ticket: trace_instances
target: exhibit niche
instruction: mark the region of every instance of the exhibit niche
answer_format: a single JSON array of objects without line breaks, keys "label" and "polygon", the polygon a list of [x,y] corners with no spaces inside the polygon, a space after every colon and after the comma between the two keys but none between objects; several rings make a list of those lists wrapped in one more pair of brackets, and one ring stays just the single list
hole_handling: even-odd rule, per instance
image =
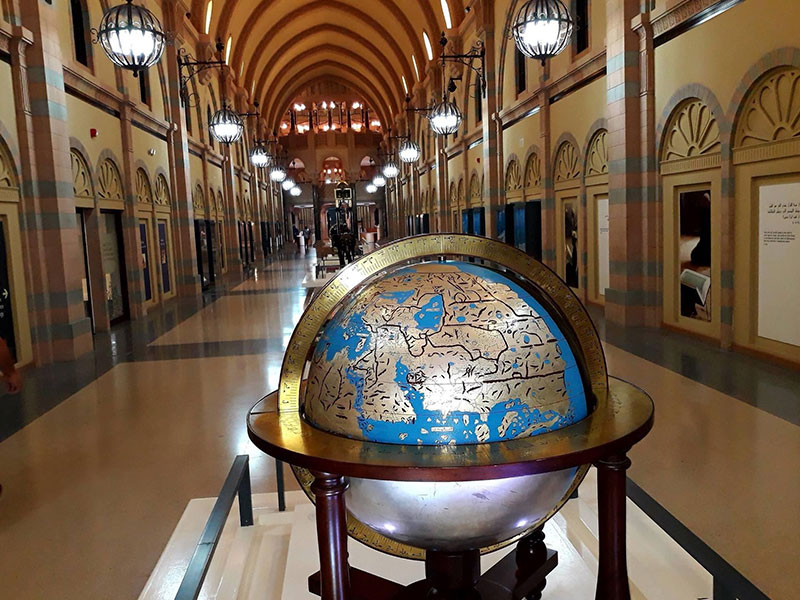
[{"label": "exhibit niche", "polygon": [[[600,557],[596,599],[625,600],[630,598],[626,566],[625,515],[627,451],[648,434],[653,422],[653,404],[646,392],[608,375],[600,339],[580,300],[558,275],[532,257],[501,242],[469,235],[437,234],[406,238],[383,247],[341,270],[311,301],[291,337],[282,367],[279,389],[254,406],[248,416],[248,436],[261,450],[292,465],[301,486],[315,503],[321,571],[309,574],[309,590],[327,600],[497,599],[540,598],[548,574],[557,566],[557,553],[545,547],[543,527],[577,489],[592,464],[598,471]],[[395,556],[425,561],[426,578],[407,587],[348,566],[347,534],[372,548]],[[480,555],[517,545],[489,571],[481,574]]]}]

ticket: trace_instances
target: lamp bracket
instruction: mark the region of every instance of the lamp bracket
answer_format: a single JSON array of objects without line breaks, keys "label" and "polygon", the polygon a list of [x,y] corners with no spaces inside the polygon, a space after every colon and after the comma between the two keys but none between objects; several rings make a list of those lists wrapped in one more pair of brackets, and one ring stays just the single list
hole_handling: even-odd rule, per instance
[{"label": "lamp bracket", "polygon": [[[481,93],[485,98],[487,89],[485,57],[486,53],[485,47],[482,40],[477,41],[469,52],[465,54],[446,54],[445,51],[448,41],[445,33],[443,31],[440,43],[442,47],[442,53],[441,58],[443,67],[449,62],[462,64],[471,70],[477,75],[478,81],[476,85],[480,86]],[[450,79],[451,83],[455,80],[461,80],[461,77]],[[478,63],[477,66],[473,63]]]},{"label": "lamp bracket", "polygon": [[[209,69],[216,68],[221,68],[227,65],[224,60],[204,61],[198,61],[184,48],[178,49],[178,61],[180,81],[180,99],[183,106],[188,106],[193,108],[197,105],[198,95],[189,91],[189,82],[196,76]],[[221,41],[218,41],[216,47],[218,54],[222,53],[224,46]]]}]

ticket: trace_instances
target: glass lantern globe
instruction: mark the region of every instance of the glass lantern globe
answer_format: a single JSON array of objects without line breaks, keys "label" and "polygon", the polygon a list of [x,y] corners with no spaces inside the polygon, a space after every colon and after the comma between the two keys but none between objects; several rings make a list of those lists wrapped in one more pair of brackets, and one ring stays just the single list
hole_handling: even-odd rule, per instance
[{"label": "glass lantern globe", "polygon": [[369,194],[373,194],[377,192],[378,188],[377,186],[371,183],[366,186],[366,192]]},{"label": "glass lantern globe", "polygon": [[386,184],[386,179],[383,175],[377,174],[373,179],[371,183],[377,187],[384,187]]},{"label": "glass lantern globe", "polygon": [[299,197],[302,193],[302,191],[300,187],[296,185],[295,186],[291,188],[290,192],[291,196],[295,197]]},{"label": "glass lantern globe", "polygon": [[455,103],[445,100],[435,106],[430,115],[430,124],[432,129],[436,134],[445,136],[456,133],[462,122],[463,116]]},{"label": "glass lantern globe", "polygon": [[418,144],[410,140],[405,140],[401,145],[399,149],[399,155],[402,162],[407,163],[414,163],[420,158],[421,150]]},{"label": "glass lantern globe", "polygon": [[126,3],[115,6],[105,11],[99,27],[95,32],[97,41],[103,48],[110,60],[117,66],[137,73],[156,64],[162,57],[166,39],[166,35],[157,17],[145,7],[133,4],[132,0],[126,0]]},{"label": "glass lantern globe", "polygon": [[393,161],[388,161],[383,167],[382,172],[384,177],[388,179],[393,179],[398,176],[400,171],[397,163]]},{"label": "glass lantern globe", "polygon": [[251,162],[255,167],[260,168],[264,168],[270,165],[271,161],[271,157],[264,147],[259,145],[254,148],[251,153]]},{"label": "glass lantern globe", "polygon": [[282,188],[286,191],[290,191],[294,186],[295,188],[295,182],[290,178],[285,178],[282,183]]},{"label": "glass lantern globe", "polygon": [[212,116],[209,123],[209,129],[211,134],[217,142],[229,145],[235,143],[241,139],[244,129],[244,124],[239,114],[234,111],[225,104],[223,108],[215,112]]},{"label": "glass lantern globe", "polygon": [[274,165],[270,170],[269,176],[271,181],[278,183],[282,182],[286,179],[287,175],[285,170],[279,165]]},{"label": "glass lantern globe", "polygon": [[544,64],[546,60],[558,54],[564,50],[570,41],[574,23],[567,7],[561,0],[528,0],[519,10],[512,26],[512,33],[517,47],[522,54],[530,58],[539,60]]}]

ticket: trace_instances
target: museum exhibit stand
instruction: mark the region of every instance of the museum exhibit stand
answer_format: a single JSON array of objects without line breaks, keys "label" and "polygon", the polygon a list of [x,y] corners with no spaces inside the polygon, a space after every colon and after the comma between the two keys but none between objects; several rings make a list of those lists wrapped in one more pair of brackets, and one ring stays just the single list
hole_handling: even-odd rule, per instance
[{"label": "museum exhibit stand", "polygon": [[[608,376],[600,340],[580,301],[552,271],[528,255],[486,238],[450,234],[417,236],[390,244],[341,270],[311,301],[297,326],[287,348],[278,389],[251,408],[247,422],[250,440],[265,453],[291,465],[304,491],[315,504],[320,571],[309,575],[309,590],[327,600],[491,599],[540,599],[547,575],[557,567],[558,554],[546,547],[543,526],[575,492],[592,464],[597,468],[599,558],[596,599],[617,600],[630,599],[626,555],[626,474],[629,450],[649,433],[655,410],[648,394],[628,383]],[[348,565],[347,535],[385,554],[425,561],[425,579],[407,586]],[[517,549],[481,574],[480,555],[515,544]]]}]

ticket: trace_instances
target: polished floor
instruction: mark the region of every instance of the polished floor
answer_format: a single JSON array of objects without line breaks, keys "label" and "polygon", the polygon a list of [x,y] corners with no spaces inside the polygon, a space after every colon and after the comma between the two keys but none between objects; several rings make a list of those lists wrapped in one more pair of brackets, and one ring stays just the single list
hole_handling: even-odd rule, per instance
[{"label": "polished floor", "polygon": [[[245,277],[230,275],[200,299],[177,299],[140,320],[96,337],[96,352],[74,363],[28,371],[24,395],[0,398],[0,584],[0,599],[121,599],[138,597],[190,499],[215,496],[236,454],[250,453],[254,493],[274,491],[272,462],[250,445],[243,424],[247,408],[277,385],[281,356],[307,296],[302,284],[312,259],[287,253]],[[631,482],[644,498],[657,504],[725,562],[734,567],[771,599],[795,598],[800,585],[796,546],[800,533],[800,380],[797,372],[737,354],[727,353],[681,335],[648,330],[617,330],[595,317],[606,342],[610,371],[643,387],[653,395],[657,407],[656,428],[632,453]]]}]

